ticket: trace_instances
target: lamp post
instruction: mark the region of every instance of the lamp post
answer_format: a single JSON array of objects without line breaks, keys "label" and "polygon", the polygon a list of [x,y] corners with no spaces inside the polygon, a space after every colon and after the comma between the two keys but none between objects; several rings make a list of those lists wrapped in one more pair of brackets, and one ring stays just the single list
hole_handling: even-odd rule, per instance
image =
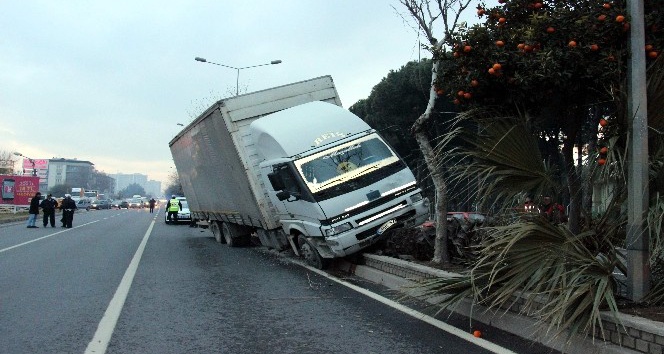
[{"label": "lamp post", "polygon": [[13,154],[17,156],[20,156],[25,158],[29,160],[29,161],[32,165],[32,174],[33,176],[37,176],[36,168],[35,165],[35,161],[32,159],[18,152],[14,152]]},{"label": "lamp post", "polygon": [[229,68],[236,70],[237,75],[236,78],[236,96],[239,95],[239,78],[240,70],[262,66],[279,64],[283,61],[279,60],[273,60],[269,63],[255,65],[251,66],[241,67],[235,67],[218,63],[208,61],[204,58],[199,57],[195,57],[195,60],[200,62],[212,64]]}]

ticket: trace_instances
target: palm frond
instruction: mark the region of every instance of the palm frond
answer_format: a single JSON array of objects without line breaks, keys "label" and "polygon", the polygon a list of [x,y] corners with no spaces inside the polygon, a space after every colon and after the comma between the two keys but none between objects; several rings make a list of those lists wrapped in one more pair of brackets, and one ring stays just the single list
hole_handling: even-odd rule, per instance
[{"label": "palm frond", "polygon": [[[541,218],[535,218],[530,221],[486,228],[490,236],[481,247],[481,256],[470,271],[458,278],[425,280],[418,284],[417,291],[433,295],[449,294],[438,301],[441,309],[456,306],[462,298],[470,297],[476,303],[484,306],[488,309],[506,309],[513,305],[516,299],[524,299],[519,311],[534,317],[552,333],[557,336],[566,332],[570,335],[579,331],[593,331],[598,325],[601,329],[600,311],[608,307],[614,315],[618,312],[614,292],[617,285],[612,273],[620,261],[614,251],[598,254],[585,246],[586,239],[596,237],[591,231],[575,236],[565,227],[552,224]],[[614,246],[607,249],[614,250]]]}]

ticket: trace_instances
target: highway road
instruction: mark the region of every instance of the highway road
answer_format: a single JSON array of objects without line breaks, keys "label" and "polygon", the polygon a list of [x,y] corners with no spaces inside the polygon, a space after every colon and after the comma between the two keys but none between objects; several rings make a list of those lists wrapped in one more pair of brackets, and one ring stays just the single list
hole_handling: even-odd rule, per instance
[{"label": "highway road", "polygon": [[488,340],[473,337],[459,321],[461,330],[444,323],[445,318],[438,319],[398,303],[395,295],[358,279],[317,271],[262,247],[232,248],[216,243],[209,230],[179,225],[165,225],[162,208],[151,215],[147,209],[77,212],[72,229],[50,228],[27,229],[23,222],[0,226],[0,353],[514,353],[543,353],[549,351],[498,331]]}]

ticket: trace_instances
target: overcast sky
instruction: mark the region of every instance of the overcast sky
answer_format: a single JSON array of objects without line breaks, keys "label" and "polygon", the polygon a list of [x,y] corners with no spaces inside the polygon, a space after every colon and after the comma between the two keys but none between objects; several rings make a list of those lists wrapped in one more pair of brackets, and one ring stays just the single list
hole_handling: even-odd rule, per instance
[{"label": "overcast sky", "polygon": [[240,70],[240,92],[254,91],[325,75],[332,75],[345,108],[368,96],[375,85],[392,70],[397,70],[408,62],[429,55],[419,49],[417,31],[404,21],[405,12],[396,0],[295,0],[273,1],[243,0],[189,1],[90,1],[68,0],[64,1],[0,0],[0,151],[19,152],[34,159],[62,158],[88,160],[105,173],[140,173],[165,184],[173,165],[168,143],[181,128],[177,123],[187,124],[213,101],[235,94],[237,72],[231,69],[195,61],[194,56],[234,67],[252,66],[280,59],[282,64]]}]

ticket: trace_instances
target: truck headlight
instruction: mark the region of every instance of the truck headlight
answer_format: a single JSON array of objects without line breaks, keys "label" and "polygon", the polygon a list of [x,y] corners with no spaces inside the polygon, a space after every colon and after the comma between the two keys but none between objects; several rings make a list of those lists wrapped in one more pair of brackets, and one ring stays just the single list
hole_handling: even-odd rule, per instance
[{"label": "truck headlight", "polygon": [[348,221],[347,223],[341,224],[324,230],[325,235],[326,237],[333,236],[335,235],[349,230],[352,229],[352,225]]}]

